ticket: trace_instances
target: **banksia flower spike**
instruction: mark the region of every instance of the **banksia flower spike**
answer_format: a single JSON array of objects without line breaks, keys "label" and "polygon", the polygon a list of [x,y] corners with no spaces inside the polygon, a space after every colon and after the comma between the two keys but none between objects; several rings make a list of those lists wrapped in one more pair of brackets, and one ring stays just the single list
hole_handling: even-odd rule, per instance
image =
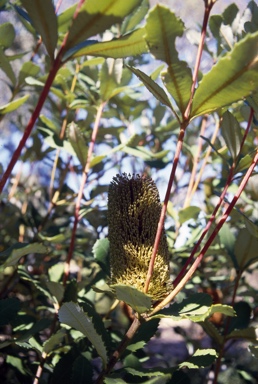
[{"label": "banksia flower spike", "polygon": [[[135,175],[129,175],[125,174],[115,176],[110,185],[108,196],[108,213],[110,252],[111,280],[111,284],[125,284],[144,292],[144,288],[156,234],[161,211],[161,205],[158,191],[156,186],[152,179]],[[148,294],[155,300],[159,300],[168,294],[169,278],[169,260],[168,247],[164,229],[163,232],[155,261],[153,275],[149,287]]]}]

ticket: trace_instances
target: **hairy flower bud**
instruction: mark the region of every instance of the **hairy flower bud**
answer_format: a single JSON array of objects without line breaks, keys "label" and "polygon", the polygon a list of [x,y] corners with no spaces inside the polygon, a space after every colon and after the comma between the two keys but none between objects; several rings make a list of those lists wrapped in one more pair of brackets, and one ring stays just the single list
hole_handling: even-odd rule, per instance
[{"label": "hairy flower bud", "polygon": [[[158,190],[153,180],[139,175],[128,175],[124,173],[113,178],[109,188],[108,199],[108,213],[110,252],[111,280],[111,284],[125,284],[134,287],[143,292],[147,275],[149,264],[151,257],[161,210],[161,205]],[[153,300],[158,300],[165,296],[168,292],[169,274],[169,257],[166,237],[164,228],[155,261],[153,274],[151,280],[148,292],[152,297]]]}]

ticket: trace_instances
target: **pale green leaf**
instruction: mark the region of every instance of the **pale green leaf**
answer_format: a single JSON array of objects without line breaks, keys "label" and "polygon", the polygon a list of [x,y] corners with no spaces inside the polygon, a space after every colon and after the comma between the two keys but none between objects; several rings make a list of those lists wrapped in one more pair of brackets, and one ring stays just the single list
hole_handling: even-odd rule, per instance
[{"label": "pale green leaf", "polygon": [[158,4],[149,12],[145,29],[146,29],[146,35],[145,37],[151,53],[159,60],[165,61],[168,65],[168,70],[162,73],[164,82],[169,92],[177,103],[179,110],[183,113],[189,100],[192,78],[191,72],[186,63],[179,60],[178,57],[178,53],[175,46],[175,39],[182,36],[184,29],[183,22],[172,12],[167,7]]},{"label": "pale green leaf", "polygon": [[17,264],[19,262],[20,258],[24,256],[32,253],[47,254],[50,252],[49,248],[44,245],[40,243],[30,243],[32,244],[24,243],[17,243],[12,246],[3,252],[0,253],[0,262],[3,262],[3,267],[13,266]]},{"label": "pale green leaf", "polygon": [[146,161],[154,159],[161,159],[169,153],[169,150],[165,150],[155,153],[153,153],[145,148],[140,146],[136,146],[135,148],[129,147],[131,146],[125,146],[123,149],[124,152],[133,156],[141,158],[145,161]]},{"label": "pale green leaf", "polygon": [[0,48],[0,67],[1,69],[11,81],[14,86],[16,82],[16,78],[13,70],[11,65],[2,48],[1,46]]},{"label": "pale green leaf", "polygon": [[118,58],[122,58],[141,54],[147,52],[148,50],[146,43],[143,37],[145,32],[144,28],[140,28],[119,38],[114,39],[110,41],[95,43],[81,48],[77,46],[68,51],[63,57],[63,61],[85,55],[106,57]]},{"label": "pale green leaf", "polygon": [[226,143],[228,150],[229,150],[232,157],[234,160],[238,155],[240,150],[242,138],[241,129],[239,124],[235,117],[228,111],[226,111],[223,115],[222,117],[221,130],[222,135]]},{"label": "pale green leaf", "polygon": [[249,154],[246,155],[242,158],[241,159],[237,165],[236,170],[235,172],[237,173],[242,171],[246,169],[251,165],[253,161],[253,157]]},{"label": "pale green leaf", "polygon": [[179,220],[180,224],[182,224],[187,221],[191,219],[195,220],[197,219],[200,212],[200,208],[196,206],[189,206],[179,211],[178,216],[179,216]]},{"label": "pale green leaf", "polygon": [[217,64],[205,75],[196,91],[194,96],[191,114],[191,118],[211,112],[230,104],[247,96],[253,91],[257,89],[258,79],[258,32],[246,35],[241,41],[237,42],[232,50],[219,60]]},{"label": "pale green leaf", "polygon": [[61,328],[55,334],[51,335],[49,339],[43,343],[43,352],[44,352],[48,355],[55,352],[55,350],[60,344],[63,340],[66,334],[66,333],[65,329]]},{"label": "pale green leaf", "polygon": [[212,364],[215,360],[217,356],[217,354],[216,350],[212,349],[201,349],[203,350],[198,349],[188,360],[179,364],[179,367],[182,368],[188,367],[186,368],[190,369],[203,368],[208,366]]},{"label": "pale green leaf", "polygon": [[33,23],[33,25],[36,30],[40,35],[49,55],[52,60],[54,59],[54,54],[57,44],[58,37],[57,28],[57,18],[55,12],[54,6],[52,0],[21,0],[22,4],[26,10]]},{"label": "pale green leaf", "polygon": [[73,16],[77,7],[77,4],[75,4],[71,6],[64,10],[65,11],[59,14],[57,19],[58,25],[58,34],[61,35],[67,33],[68,30],[73,20]]},{"label": "pale green leaf", "polygon": [[123,149],[126,144],[125,142],[125,144],[121,144],[115,147],[111,150],[107,152],[102,155],[95,156],[92,160],[91,159],[90,166],[91,168],[96,165],[100,163],[101,161],[107,157],[108,157],[112,154]]},{"label": "pale green leaf", "polygon": [[27,77],[36,77],[40,70],[40,67],[32,62],[30,61],[28,61],[23,64],[18,77],[18,82],[19,86],[23,85],[24,82]]},{"label": "pale green leaf", "polygon": [[128,66],[128,67],[143,83],[150,92],[163,104],[171,108],[171,104],[166,93],[165,92],[151,77],[147,75],[143,72],[133,67]]},{"label": "pale green leaf", "polygon": [[15,32],[14,28],[12,24],[8,22],[4,23],[3,22],[0,26],[0,47],[2,47],[4,49],[9,48],[13,43],[15,36]]},{"label": "pale green leaf", "polygon": [[237,264],[239,269],[243,270],[250,266],[250,265],[258,260],[258,240],[256,237],[252,236],[250,232],[245,228],[244,228],[240,230],[236,239],[234,251]]},{"label": "pale green leaf", "polygon": [[122,22],[125,16],[126,16],[136,8],[141,2],[141,0],[130,0],[128,3],[123,0],[104,0],[100,1],[92,0],[86,0],[81,7],[77,16],[74,20],[69,30],[68,38],[66,44],[66,51],[84,41],[90,37],[101,33],[113,25]]},{"label": "pale green leaf", "polygon": [[150,310],[152,303],[151,296],[144,293],[133,287],[123,284],[117,284],[110,286],[114,289],[117,299],[122,301],[129,305],[131,307],[137,312],[141,314]]},{"label": "pale green leaf", "polygon": [[10,102],[7,104],[0,107],[0,115],[2,114],[6,114],[16,110],[17,109],[27,101],[29,97],[29,95],[26,95],[20,98]]},{"label": "pale green leaf", "polygon": [[78,126],[73,122],[68,126],[67,135],[67,137],[77,156],[83,168],[84,168],[87,159],[88,149],[86,145],[85,141]]},{"label": "pale green leaf", "polygon": [[90,340],[90,341],[95,348],[99,355],[102,359],[105,366],[107,362],[107,351],[105,345],[101,336],[97,332],[91,318],[87,316],[87,315],[78,304],[71,302],[67,302],[62,305],[59,311],[59,322],[66,324],[75,329],[79,331]]},{"label": "pale green leaf", "polygon": [[123,21],[121,28],[121,33],[124,34],[127,32],[129,32],[136,28],[146,15],[149,9],[149,0],[142,0],[141,3],[137,9],[130,15],[126,17]]}]

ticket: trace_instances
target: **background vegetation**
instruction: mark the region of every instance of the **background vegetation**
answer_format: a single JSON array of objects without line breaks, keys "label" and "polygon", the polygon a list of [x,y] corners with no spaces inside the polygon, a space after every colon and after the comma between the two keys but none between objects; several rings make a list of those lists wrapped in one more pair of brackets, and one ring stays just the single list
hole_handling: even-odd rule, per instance
[{"label": "background vegetation", "polygon": [[[220,14],[210,16],[215,0],[205,0],[202,4],[203,24],[186,28],[182,20],[169,7],[159,4],[152,7],[146,0],[121,0],[81,1],[60,11],[61,1],[53,3],[49,0],[1,1],[0,50],[1,84],[3,103],[0,107],[1,138],[0,273],[0,375],[2,383],[201,383],[256,383],[258,379],[257,358],[257,275],[258,245],[257,212],[258,189],[257,162],[258,6],[253,0],[243,12],[233,2]],[[152,303],[146,288],[144,293],[129,286],[119,285],[110,289],[109,247],[107,217],[107,192],[112,177],[123,172],[150,176],[157,185],[163,202],[159,228],[165,227],[169,247],[172,290],[164,301]],[[152,256],[154,262],[160,236],[158,230]],[[174,330],[164,339],[165,323]]]}]

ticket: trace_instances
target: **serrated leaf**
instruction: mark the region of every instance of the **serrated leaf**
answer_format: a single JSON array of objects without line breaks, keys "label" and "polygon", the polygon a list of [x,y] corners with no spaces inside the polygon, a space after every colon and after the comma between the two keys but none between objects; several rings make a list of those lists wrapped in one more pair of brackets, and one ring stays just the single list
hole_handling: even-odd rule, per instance
[{"label": "serrated leaf", "polygon": [[117,23],[121,23],[125,17],[137,7],[141,2],[141,0],[131,0],[130,2],[126,2],[123,0],[104,0],[97,2],[94,0],[87,0],[81,7],[77,16],[74,20],[69,30],[68,38],[65,46],[67,50],[86,40],[90,37],[100,34],[113,25]]},{"label": "serrated leaf", "polygon": [[72,302],[67,302],[69,303],[64,303],[61,307],[59,311],[59,321],[72,327],[79,331],[88,338],[97,351],[99,355],[102,359],[105,367],[107,363],[107,351],[105,345],[101,336],[97,333],[91,318],[87,316],[87,315],[82,309],[79,305]]},{"label": "serrated leaf", "polygon": [[3,262],[2,266],[4,267],[13,266],[17,264],[19,262],[20,258],[31,253],[49,254],[49,248],[44,245],[40,243],[30,243],[32,244],[24,243],[17,243],[12,246],[3,252],[0,253],[0,263]]},{"label": "serrated leaf", "polygon": [[27,101],[29,97],[29,95],[26,95],[20,98],[10,102],[7,104],[0,107],[0,115],[2,114],[6,114],[16,110],[17,109]]},{"label": "serrated leaf", "polygon": [[208,366],[212,364],[215,360],[217,356],[217,352],[213,349],[198,349],[194,354],[194,355],[189,358],[188,361],[179,364],[179,367],[182,368],[186,367],[189,369],[203,368]]},{"label": "serrated leaf", "polygon": [[150,92],[163,104],[171,108],[171,104],[166,93],[165,92],[151,77],[147,75],[143,72],[133,67],[127,66],[143,83]]},{"label": "serrated leaf", "polygon": [[182,36],[184,29],[183,23],[169,8],[158,4],[150,11],[147,17],[146,30],[146,35],[145,37],[151,53],[159,60],[165,61],[168,65],[167,71],[163,72],[162,75],[166,86],[169,92],[177,103],[179,110],[183,113],[189,100],[192,78],[191,71],[185,62],[180,61],[178,58],[178,53],[175,46],[175,39]]},{"label": "serrated leaf", "polygon": [[137,312],[141,314],[150,310],[152,303],[151,296],[144,293],[133,287],[123,284],[115,284],[110,287],[114,289],[117,299],[122,301],[129,305],[131,307]]},{"label": "serrated leaf", "polygon": [[[16,82],[16,78],[13,70],[8,59],[5,55],[4,51],[3,50],[1,46],[0,49],[0,67],[1,69],[11,81],[14,86]],[[1,110],[0,112],[1,114]]]},{"label": "serrated leaf", "polygon": [[52,353],[60,344],[63,340],[66,334],[66,333],[65,329],[59,329],[55,334],[51,335],[49,339],[43,343],[43,352],[44,352],[48,355]]},{"label": "serrated leaf", "polygon": [[194,95],[191,113],[191,118],[211,112],[244,98],[257,88],[258,78],[258,57],[257,53],[258,43],[258,32],[247,35],[240,41],[235,44],[232,50],[219,60],[217,64],[213,66],[209,73],[204,75],[202,80]]},{"label": "serrated leaf", "polygon": [[194,322],[203,322],[205,319],[211,317],[213,313],[218,312],[226,313],[229,316],[234,316],[234,311],[232,307],[223,305],[212,305],[212,301],[211,297],[207,294],[203,293],[199,293],[190,296],[182,301],[181,303],[174,303],[168,308],[161,310],[158,314],[153,316],[155,318],[171,318],[176,321],[183,319],[188,319]]},{"label": "serrated leaf", "polygon": [[4,49],[11,47],[11,46],[13,43],[15,36],[15,30],[12,24],[8,22],[4,23],[3,22],[0,26],[0,47],[2,47]]},{"label": "serrated leaf", "polygon": [[187,221],[191,219],[195,220],[197,219],[200,212],[201,211],[199,207],[195,206],[189,206],[179,211],[178,216],[179,216],[179,220],[180,224],[182,224]]},{"label": "serrated leaf", "polygon": [[128,154],[133,156],[138,157],[146,161],[154,159],[160,159],[166,156],[169,152],[169,150],[164,150],[157,153],[153,153],[145,148],[140,146],[135,146],[137,147],[133,148],[129,146],[125,146],[123,149],[124,152]]},{"label": "serrated leaf", "polygon": [[[166,374],[164,373],[166,372],[162,372],[162,369],[160,370],[156,368],[152,369],[143,369],[141,370],[129,367],[127,367],[125,368],[127,372],[134,376],[143,377],[160,377]],[[171,378],[171,375],[170,376]]]},{"label": "serrated leaf", "polygon": [[211,322],[208,320],[206,320],[203,322],[198,323],[203,327],[204,330],[211,338],[213,340],[219,345],[223,345],[224,338],[223,337],[216,326]]},{"label": "serrated leaf", "polygon": [[57,18],[55,12],[54,6],[52,0],[21,0],[22,5],[23,5],[32,21],[33,25],[37,31],[40,35],[49,55],[52,60],[54,59],[54,54],[57,44],[58,37],[57,26]]},{"label": "serrated leaf", "polygon": [[69,124],[67,133],[67,137],[77,156],[83,168],[84,168],[87,159],[88,149],[85,142],[80,130],[78,126],[73,122]]},{"label": "serrated leaf", "polygon": [[160,319],[152,319],[152,318],[148,321],[143,323],[136,333],[133,337],[130,343],[127,348],[128,351],[134,352],[138,350],[138,349],[142,349],[146,344],[155,334],[157,330],[159,325]]},{"label": "serrated leaf", "polygon": [[63,58],[63,61],[86,55],[95,56],[99,56],[107,58],[110,57],[117,59],[118,58],[125,58],[125,57],[138,55],[144,53],[148,51],[148,48],[144,39],[145,30],[142,28],[140,28],[119,38],[112,39],[111,41],[101,42],[96,43],[98,44],[91,44],[84,47],[78,45],[72,48],[66,52]]},{"label": "serrated leaf", "polygon": [[226,143],[228,149],[234,161],[239,154],[242,138],[241,129],[239,124],[235,117],[228,111],[226,111],[223,115],[222,117],[221,130],[222,135]]},{"label": "serrated leaf", "polygon": [[236,239],[234,251],[235,256],[237,264],[239,269],[243,270],[249,267],[250,265],[258,260],[258,255],[257,251],[258,247],[258,240],[256,237],[252,236],[250,232],[245,228],[244,228],[240,230],[238,235]]},{"label": "serrated leaf", "polygon": [[46,285],[51,294],[51,295],[55,297],[58,303],[59,303],[62,301],[64,294],[65,289],[63,285],[60,283],[52,281],[46,281]]},{"label": "serrated leaf", "polygon": [[19,311],[21,306],[20,301],[16,298],[8,298],[6,299],[0,300],[0,326],[2,326],[6,325],[15,318],[18,311]]}]

